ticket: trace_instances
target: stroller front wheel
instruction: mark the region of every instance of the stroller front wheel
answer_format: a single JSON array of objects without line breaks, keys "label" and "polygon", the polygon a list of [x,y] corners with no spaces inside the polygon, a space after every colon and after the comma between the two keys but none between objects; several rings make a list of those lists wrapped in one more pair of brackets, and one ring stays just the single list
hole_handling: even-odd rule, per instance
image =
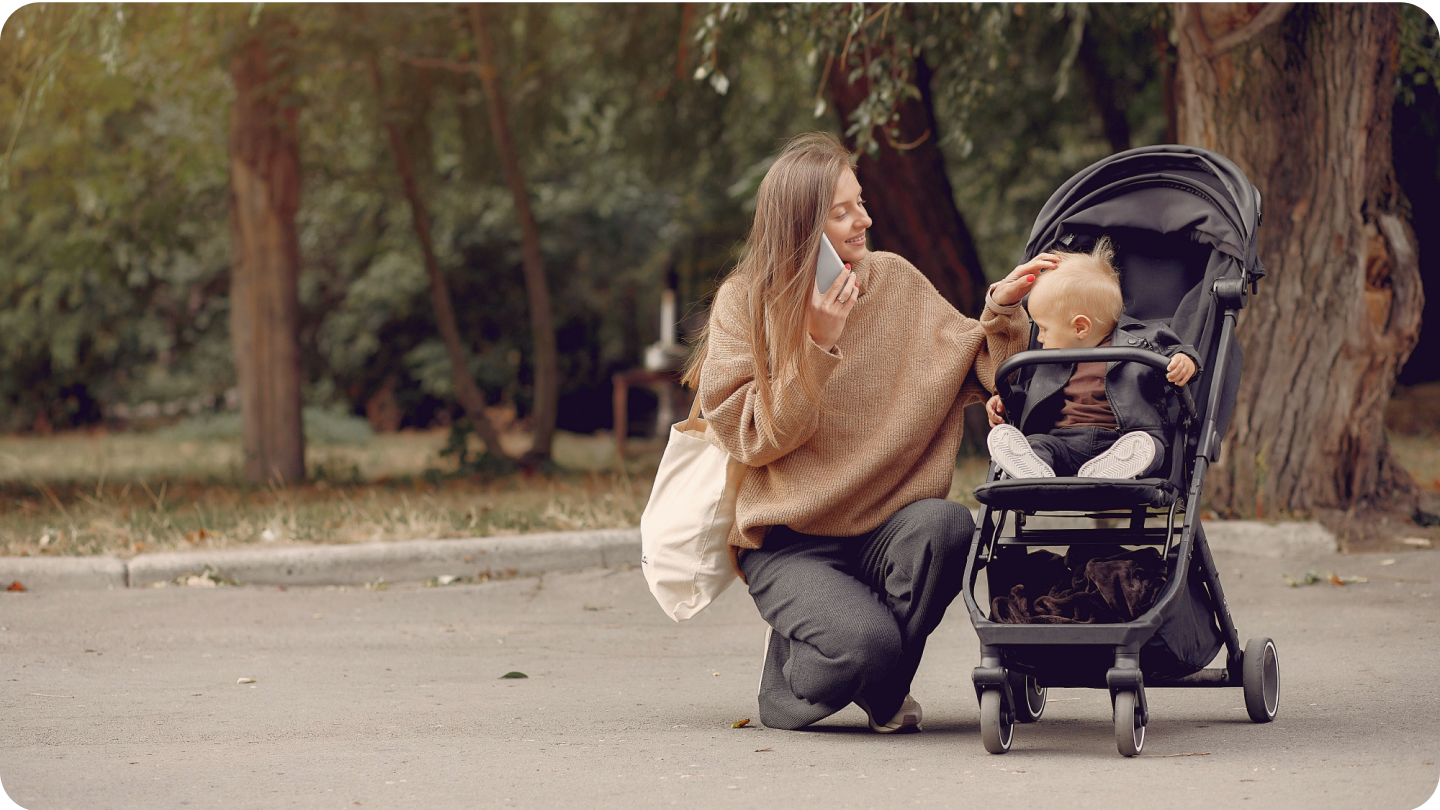
[{"label": "stroller front wheel", "polygon": [[1145,727],[1142,723],[1142,716],[1137,693],[1133,691],[1120,691],[1115,694],[1114,705],[1114,724],[1117,746],[1120,753],[1128,758],[1138,755],[1143,747],[1145,735]]},{"label": "stroller front wheel", "polygon": [[981,693],[980,704],[980,723],[983,743],[986,750],[993,754],[1003,754],[1008,751],[1013,740],[1014,719],[1005,705],[1003,693],[996,689],[988,689]]}]

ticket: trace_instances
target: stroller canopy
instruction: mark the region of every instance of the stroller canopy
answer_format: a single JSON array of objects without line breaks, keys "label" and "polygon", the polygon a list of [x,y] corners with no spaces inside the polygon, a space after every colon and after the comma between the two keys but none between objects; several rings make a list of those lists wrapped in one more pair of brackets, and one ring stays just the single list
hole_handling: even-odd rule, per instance
[{"label": "stroller canopy", "polygon": [[1097,162],[1065,182],[1047,201],[1033,226],[1025,253],[1025,261],[1044,251],[1067,245],[1066,237],[1077,232],[1104,232],[1118,228],[1139,229],[1163,235],[1189,234],[1189,238],[1235,259],[1248,282],[1263,277],[1265,271],[1257,256],[1255,235],[1261,219],[1261,195],[1232,161],[1217,153],[1194,146],[1160,145],[1128,150]]}]

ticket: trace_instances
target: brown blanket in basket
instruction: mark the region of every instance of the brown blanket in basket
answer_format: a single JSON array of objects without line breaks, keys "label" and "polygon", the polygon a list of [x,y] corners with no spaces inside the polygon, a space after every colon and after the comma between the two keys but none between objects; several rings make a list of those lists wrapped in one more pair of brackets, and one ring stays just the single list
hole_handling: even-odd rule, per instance
[{"label": "brown blanket in basket", "polygon": [[1114,623],[1132,621],[1153,605],[1166,580],[1164,562],[1157,550],[1149,547],[1134,551],[1122,551],[1117,547],[1073,546],[1063,557],[1047,551],[1031,552],[996,578],[1004,582],[1015,582],[1007,594],[994,597],[991,604],[991,621],[1003,623]]}]

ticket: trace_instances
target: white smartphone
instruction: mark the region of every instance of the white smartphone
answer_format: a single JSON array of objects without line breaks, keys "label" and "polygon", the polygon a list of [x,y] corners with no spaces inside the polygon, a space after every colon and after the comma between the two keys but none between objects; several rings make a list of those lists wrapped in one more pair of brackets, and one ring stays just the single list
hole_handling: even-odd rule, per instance
[{"label": "white smartphone", "polygon": [[823,294],[827,292],[836,279],[845,269],[844,265],[827,236],[822,233],[817,259],[816,270],[816,283],[818,291]]}]

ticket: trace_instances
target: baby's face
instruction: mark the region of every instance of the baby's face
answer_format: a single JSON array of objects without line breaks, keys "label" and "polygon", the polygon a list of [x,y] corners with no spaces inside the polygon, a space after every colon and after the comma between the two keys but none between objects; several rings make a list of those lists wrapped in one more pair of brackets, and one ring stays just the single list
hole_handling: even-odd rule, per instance
[{"label": "baby's face", "polygon": [[1060,349],[1088,347],[1085,338],[1080,335],[1072,320],[1067,320],[1064,312],[1057,312],[1058,307],[1048,306],[1037,307],[1032,303],[1030,307],[1030,315],[1037,328],[1037,337],[1044,349]]}]

